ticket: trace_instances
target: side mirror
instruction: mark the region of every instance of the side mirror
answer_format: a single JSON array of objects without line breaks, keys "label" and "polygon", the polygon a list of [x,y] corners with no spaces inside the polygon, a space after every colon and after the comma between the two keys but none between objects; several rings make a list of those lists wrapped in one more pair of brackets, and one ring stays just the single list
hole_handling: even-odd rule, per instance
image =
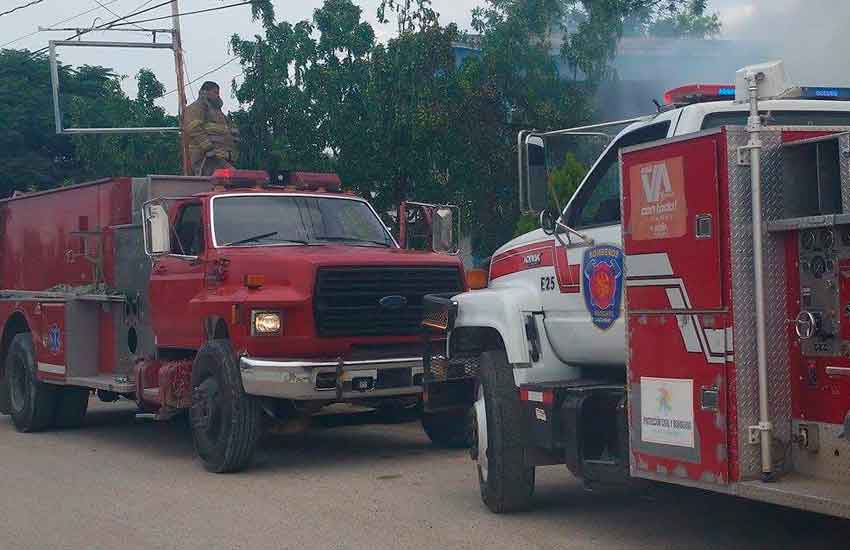
[{"label": "side mirror", "polygon": [[458,236],[459,230],[455,230],[455,219],[459,225],[459,217],[456,206],[438,206],[433,208],[432,227],[432,251],[453,255],[459,253],[459,247]]},{"label": "side mirror", "polygon": [[520,132],[518,141],[519,155],[519,186],[520,206],[521,212],[540,212],[549,206],[550,201],[547,177],[548,177],[546,163],[545,144],[542,136],[530,135],[526,131]]},{"label": "side mirror", "polygon": [[554,210],[550,208],[546,208],[539,213],[539,225],[546,235],[553,235],[556,230],[556,224],[558,217],[558,213]]},{"label": "side mirror", "polygon": [[153,256],[166,254],[170,252],[170,231],[168,215],[166,208],[161,202],[146,203],[143,207],[143,227],[144,231],[146,254]]},{"label": "side mirror", "polygon": [[442,205],[405,201],[399,205],[399,241],[403,248],[414,250],[426,250],[453,255],[459,253],[460,229],[460,217],[458,207],[453,205]]}]

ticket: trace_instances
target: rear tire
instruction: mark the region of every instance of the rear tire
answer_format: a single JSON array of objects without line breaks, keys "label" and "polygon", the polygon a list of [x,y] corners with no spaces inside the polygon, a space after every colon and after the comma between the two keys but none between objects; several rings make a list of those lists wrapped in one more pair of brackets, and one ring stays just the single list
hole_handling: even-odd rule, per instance
[{"label": "rear tire", "polygon": [[57,391],[57,400],[54,419],[54,426],[60,428],[79,428],[83,423],[87,410],[91,391],[87,388],[65,387]]},{"label": "rear tire", "polygon": [[466,410],[431,413],[423,412],[421,420],[424,431],[433,443],[441,447],[454,448],[469,448],[471,443],[470,411]]},{"label": "rear tire", "polygon": [[256,446],[261,434],[261,408],[257,399],[244,393],[236,357],[229,343],[225,340],[210,340],[199,351],[192,367],[192,405],[190,411],[190,419],[195,449],[206,470],[216,473],[234,472],[244,469],[251,463]]},{"label": "rear tire", "polygon": [[9,388],[9,382],[8,374],[4,366],[0,366],[3,370],[0,373],[0,414],[11,415],[11,406]]},{"label": "rear tire", "polygon": [[476,428],[473,449],[476,453],[480,489],[483,502],[493,513],[506,513],[524,510],[530,506],[535,484],[535,468],[525,464],[522,437],[523,429],[521,404],[513,375],[513,370],[508,363],[504,350],[482,353],[480,364],[480,383],[479,397],[473,410]]},{"label": "rear tire", "polygon": [[9,390],[11,415],[16,428],[20,432],[35,432],[49,428],[53,421],[56,405],[57,387],[37,380],[37,366],[34,349],[30,333],[19,333],[13,338],[7,356],[5,370],[9,386]]}]

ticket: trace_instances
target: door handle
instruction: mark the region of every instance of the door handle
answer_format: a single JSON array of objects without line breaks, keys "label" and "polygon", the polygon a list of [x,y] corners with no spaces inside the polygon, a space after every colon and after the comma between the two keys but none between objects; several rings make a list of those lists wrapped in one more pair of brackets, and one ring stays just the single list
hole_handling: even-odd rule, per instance
[{"label": "door handle", "polygon": [[827,366],[825,370],[827,375],[834,376],[850,376],[850,368],[846,367],[841,367]]}]

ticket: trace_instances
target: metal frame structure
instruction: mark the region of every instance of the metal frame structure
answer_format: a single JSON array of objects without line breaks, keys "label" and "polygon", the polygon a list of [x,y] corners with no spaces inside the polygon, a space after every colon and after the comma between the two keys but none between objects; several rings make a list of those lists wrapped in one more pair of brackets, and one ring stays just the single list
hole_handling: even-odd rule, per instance
[{"label": "metal frame structure", "polygon": [[175,41],[168,43],[159,43],[100,41],[57,40],[49,42],[49,53],[56,133],[63,135],[100,134],[156,133],[172,132],[177,133],[181,131],[180,126],[170,127],[140,127],[106,128],[63,128],[62,115],[59,100],[59,76],[56,49],[59,46],[123,48],[166,49],[174,51],[179,47]]}]

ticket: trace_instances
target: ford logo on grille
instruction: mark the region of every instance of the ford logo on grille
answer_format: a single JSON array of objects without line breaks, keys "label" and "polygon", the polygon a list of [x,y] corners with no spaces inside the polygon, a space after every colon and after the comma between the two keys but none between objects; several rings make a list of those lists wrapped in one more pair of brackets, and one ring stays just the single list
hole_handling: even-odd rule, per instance
[{"label": "ford logo on grille", "polygon": [[408,302],[406,297],[399,295],[390,295],[382,297],[379,301],[379,304],[382,309],[387,310],[393,311],[400,310],[406,307]]}]

